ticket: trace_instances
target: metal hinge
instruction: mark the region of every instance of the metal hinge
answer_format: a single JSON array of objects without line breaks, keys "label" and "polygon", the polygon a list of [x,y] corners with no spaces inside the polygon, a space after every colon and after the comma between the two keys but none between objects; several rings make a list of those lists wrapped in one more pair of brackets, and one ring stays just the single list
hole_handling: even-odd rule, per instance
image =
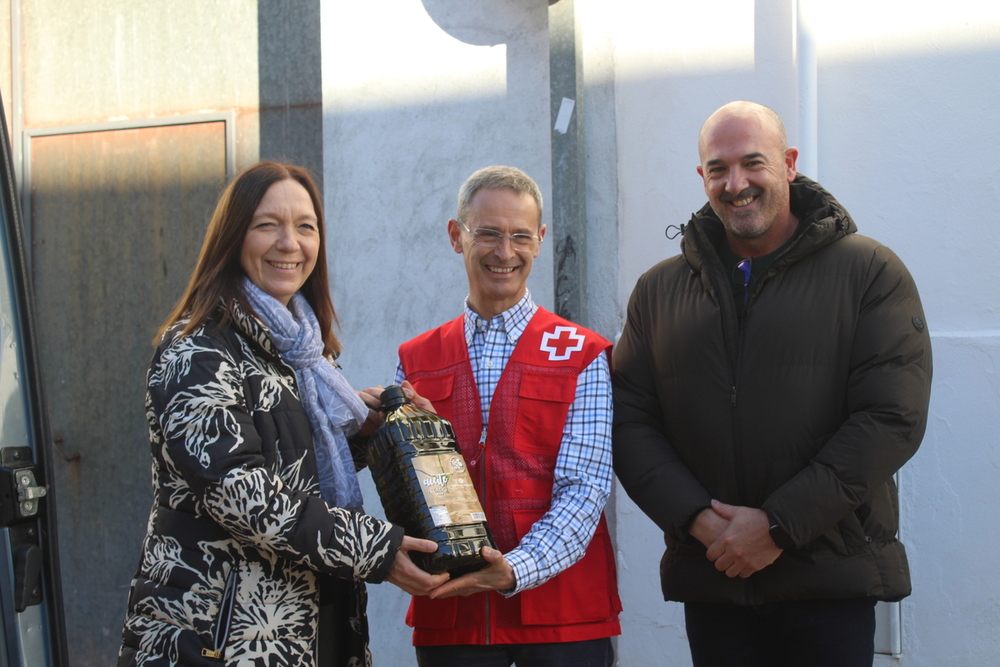
[{"label": "metal hinge", "polygon": [[47,494],[47,489],[36,481],[31,449],[27,447],[7,447],[0,450],[0,525],[5,527],[20,520],[31,518],[38,514],[41,499]]},{"label": "metal hinge", "polygon": [[0,450],[0,526],[7,528],[14,573],[14,607],[18,613],[23,612],[30,606],[41,604],[43,597],[43,555],[41,543],[39,513],[42,498],[47,494],[46,488],[37,482],[31,447],[5,447]]}]

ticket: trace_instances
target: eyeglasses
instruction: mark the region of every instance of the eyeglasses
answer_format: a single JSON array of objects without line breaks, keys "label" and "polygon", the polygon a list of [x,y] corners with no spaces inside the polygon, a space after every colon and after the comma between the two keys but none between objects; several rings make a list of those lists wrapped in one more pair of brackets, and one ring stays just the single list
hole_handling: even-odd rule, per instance
[{"label": "eyeglasses", "polygon": [[473,235],[473,244],[493,248],[498,247],[505,238],[509,239],[514,249],[520,251],[532,251],[536,249],[541,242],[540,236],[521,233],[506,235],[495,230],[483,228],[469,229],[463,221],[458,221],[464,230]]},{"label": "eyeglasses", "polygon": [[735,283],[743,288],[743,305],[747,305],[749,294],[749,285],[752,280],[752,273],[751,258],[747,258],[739,262],[734,268],[732,278]]}]

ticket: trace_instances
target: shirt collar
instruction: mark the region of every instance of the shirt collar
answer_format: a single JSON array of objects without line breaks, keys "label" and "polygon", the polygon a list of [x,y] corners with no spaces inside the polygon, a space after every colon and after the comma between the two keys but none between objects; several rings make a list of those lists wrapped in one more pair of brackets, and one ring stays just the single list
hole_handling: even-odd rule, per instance
[{"label": "shirt collar", "polygon": [[537,305],[533,302],[530,292],[526,290],[525,295],[512,307],[489,320],[477,315],[470,307],[466,296],[464,315],[464,331],[467,344],[471,344],[472,338],[476,331],[482,329],[498,329],[505,332],[511,342],[516,342],[522,334],[531,318],[537,309]]}]

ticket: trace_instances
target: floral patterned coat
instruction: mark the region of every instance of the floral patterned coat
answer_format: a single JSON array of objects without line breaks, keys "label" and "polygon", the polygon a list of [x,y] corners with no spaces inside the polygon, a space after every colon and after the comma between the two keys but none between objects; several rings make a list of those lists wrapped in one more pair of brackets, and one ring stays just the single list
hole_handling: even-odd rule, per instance
[{"label": "floral patterned coat", "polygon": [[[402,529],[368,516],[328,505],[320,496],[310,424],[298,397],[294,372],[282,362],[264,325],[235,304],[230,309],[232,323],[221,327],[213,321],[187,336],[179,336],[183,322],[164,335],[148,369],[146,409],[150,432],[154,499],[138,569],[131,588],[118,666],[145,665],[315,665],[317,633],[335,632],[337,659],[322,657],[323,663],[360,667],[372,664],[367,648],[364,581],[379,582],[386,577],[402,539]],[[341,624],[318,629],[319,588],[324,579],[340,591],[334,601]]]}]

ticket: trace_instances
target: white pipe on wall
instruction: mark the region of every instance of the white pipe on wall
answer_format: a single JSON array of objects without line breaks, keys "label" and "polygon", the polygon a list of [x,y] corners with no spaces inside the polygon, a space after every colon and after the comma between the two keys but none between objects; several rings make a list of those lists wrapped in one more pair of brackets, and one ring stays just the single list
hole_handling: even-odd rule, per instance
[{"label": "white pipe on wall", "polygon": [[799,133],[797,145],[799,149],[798,171],[815,180],[820,180],[818,169],[818,128],[817,71],[815,43],[809,20],[808,6],[811,0],[796,0],[796,64],[798,79]]}]

